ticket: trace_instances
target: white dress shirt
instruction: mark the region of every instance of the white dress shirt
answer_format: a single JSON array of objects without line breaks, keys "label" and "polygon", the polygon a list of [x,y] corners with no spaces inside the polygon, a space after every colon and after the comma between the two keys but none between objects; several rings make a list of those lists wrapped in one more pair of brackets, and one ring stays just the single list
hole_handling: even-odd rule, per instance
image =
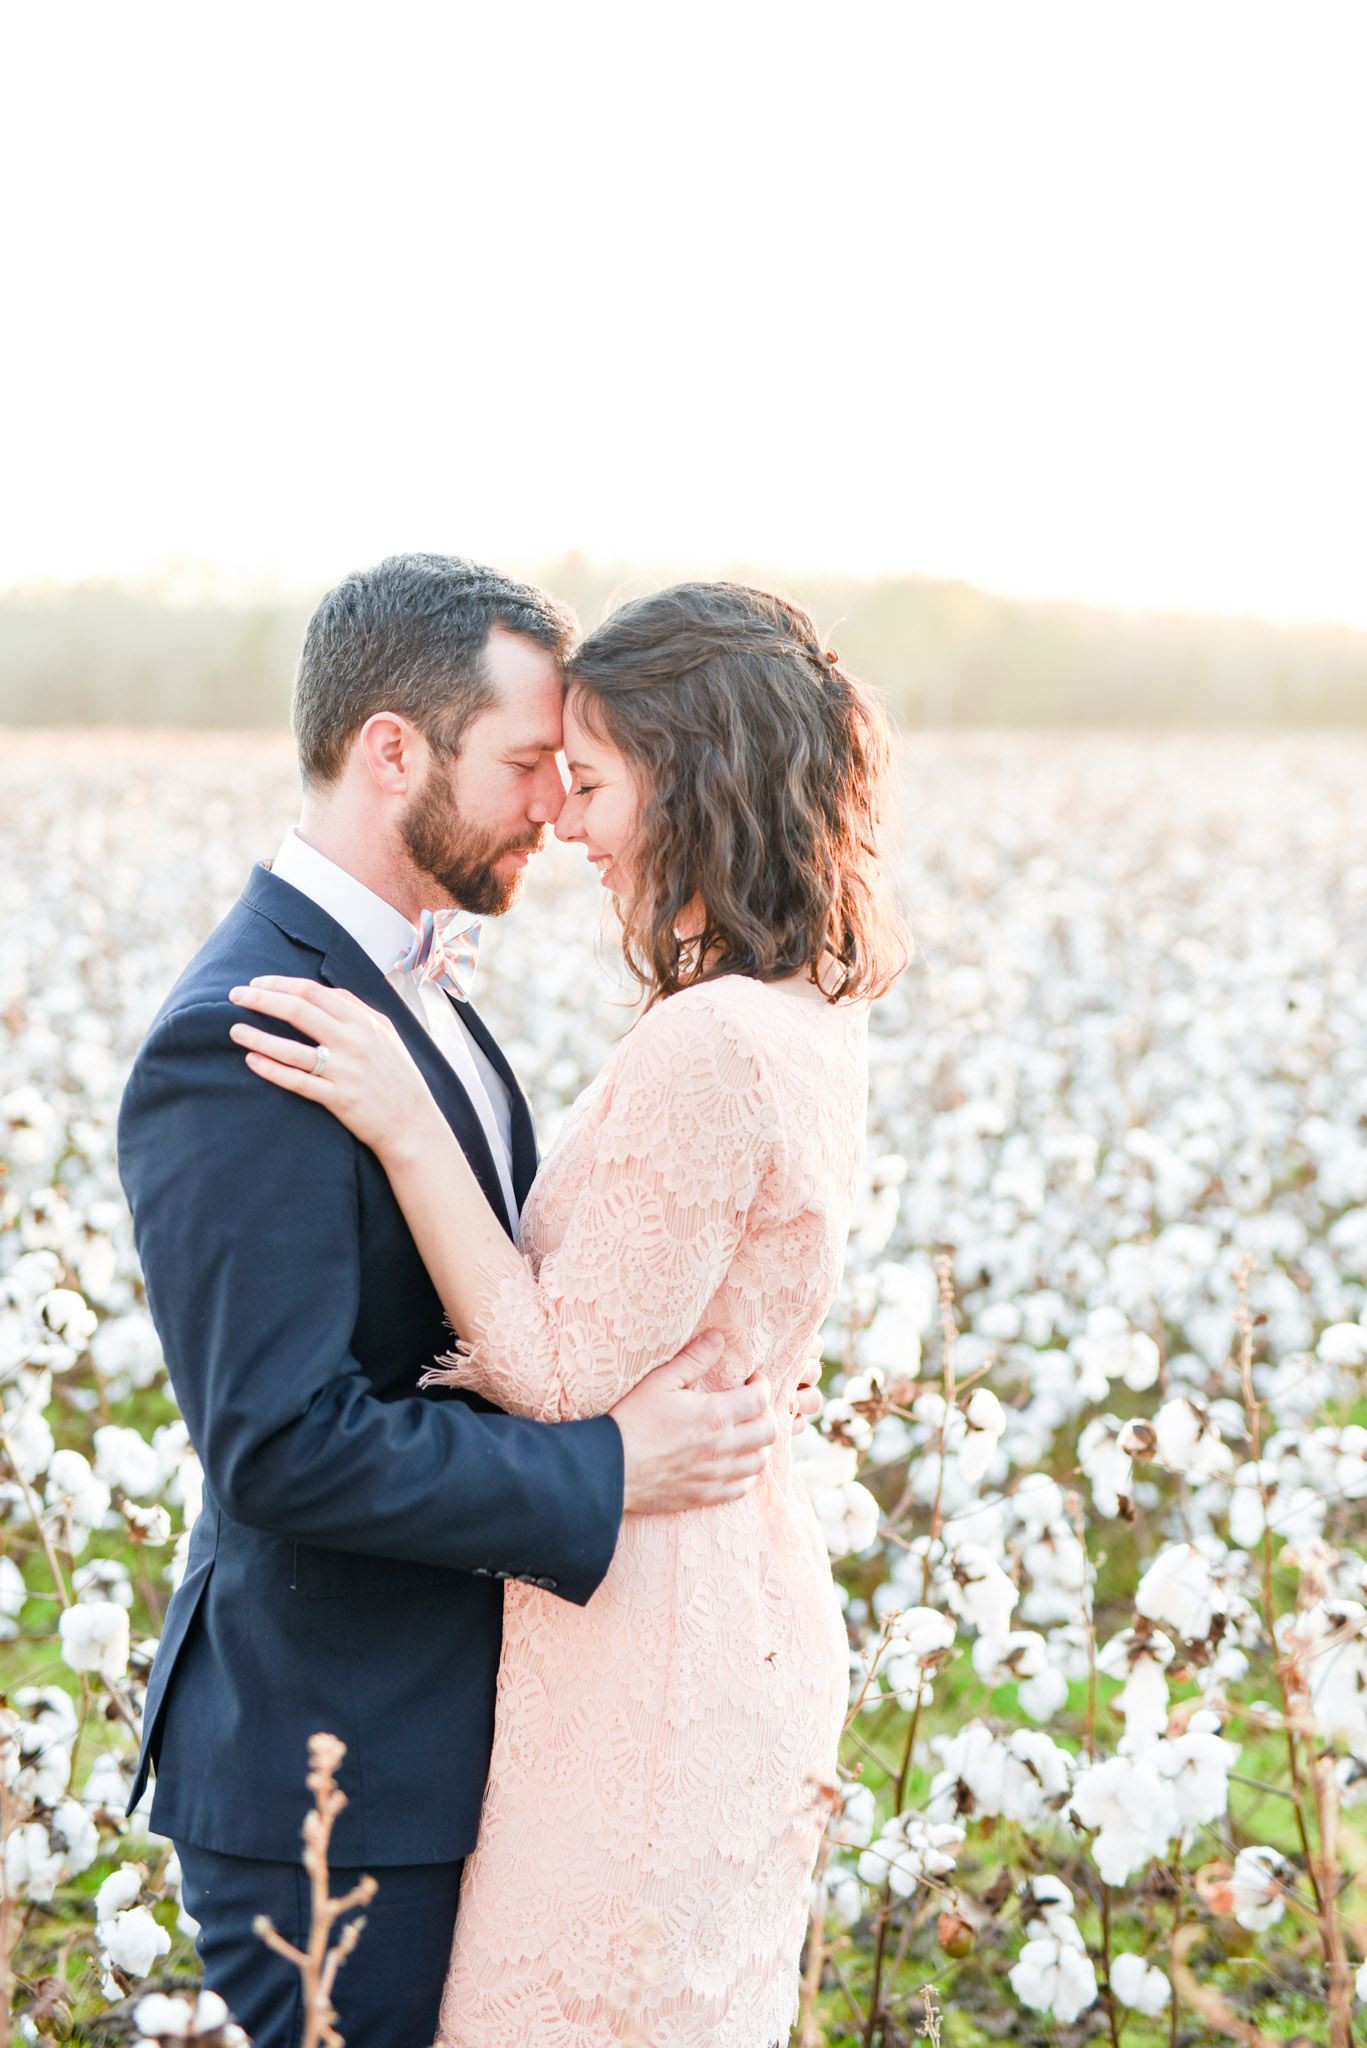
[{"label": "white dress shirt", "polygon": [[416,931],[407,918],[345,870],[307,844],[290,827],[270,871],[331,915],[367,954],[425,1028],[454,1071],[474,1107],[487,1138],[512,1227],[516,1234],[518,1216],[512,1180],[511,1102],[505,1084],[484,1053],[459,1022],[451,997],[434,983],[421,981],[413,972],[393,972],[393,961],[411,945]]}]

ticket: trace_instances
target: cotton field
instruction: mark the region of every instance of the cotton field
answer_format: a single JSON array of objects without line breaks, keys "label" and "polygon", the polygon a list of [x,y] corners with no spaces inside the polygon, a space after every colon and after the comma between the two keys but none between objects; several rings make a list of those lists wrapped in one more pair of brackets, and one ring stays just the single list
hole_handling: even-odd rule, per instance
[{"label": "cotton field", "polygon": [[[1367,1989],[1367,739],[1356,734],[1146,738],[978,734],[907,741],[895,859],[919,958],[873,1015],[868,1171],[843,1288],[826,1333],[826,1412],[799,1457],[838,1572],[850,1636],[851,1708],[840,1784],[813,1789],[830,1807],[795,2037],[801,2044],[1180,2039],[1348,2041]],[[87,2030],[114,2004],[144,2038],[224,2037],[220,2010],[192,2011],[194,1961],[170,1847],[120,1819],[145,1675],[198,1500],[199,1474],[145,1312],[112,1150],[119,1089],[140,1037],[175,975],[291,820],[297,789],[285,739],[8,734],[0,752],[0,1319],[4,1897],[0,1943],[24,2037]],[[529,1090],[544,1140],[632,1015],[592,876],[559,847],[540,861],[522,906],[486,935],[475,996]]]}]

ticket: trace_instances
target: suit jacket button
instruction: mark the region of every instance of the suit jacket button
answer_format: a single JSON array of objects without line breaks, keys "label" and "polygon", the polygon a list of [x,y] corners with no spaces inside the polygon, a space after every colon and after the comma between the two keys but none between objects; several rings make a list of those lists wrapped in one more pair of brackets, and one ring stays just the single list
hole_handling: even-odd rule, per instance
[{"label": "suit jacket button", "polygon": [[471,1575],[475,1576],[490,1577],[491,1574],[488,1568],[482,1567],[473,1567]]},{"label": "suit jacket button", "polygon": [[491,1574],[497,1580],[507,1580],[515,1575],[506,1570],[498,1569]]},{"label": "suit jacket button", "polygon": [[558,1583],[554,1578],[548,1577],[543,1577],[535,1580],[534,1582],[540,1589],[553,1591],[557,1589]]}]

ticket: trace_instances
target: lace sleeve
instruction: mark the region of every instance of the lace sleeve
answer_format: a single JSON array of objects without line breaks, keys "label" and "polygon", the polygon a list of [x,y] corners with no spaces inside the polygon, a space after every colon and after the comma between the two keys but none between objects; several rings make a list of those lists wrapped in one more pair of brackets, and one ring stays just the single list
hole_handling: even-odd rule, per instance
[{"label": "lace sleeve", "polygon": [[694,1333],[728,1271],[778,1139],[775,1107],[757,1059],[716,1004],[684,993],[644,1018],[622,1048],[587,1175],[558,1250],[544,1258],[535,1277],[529,1264],[502,1283],[478,1335],[441,1376],[449,1383],[475,1388],[510,1412],[555,1421],[602,1415],[650,1370],[675,1355]]}]

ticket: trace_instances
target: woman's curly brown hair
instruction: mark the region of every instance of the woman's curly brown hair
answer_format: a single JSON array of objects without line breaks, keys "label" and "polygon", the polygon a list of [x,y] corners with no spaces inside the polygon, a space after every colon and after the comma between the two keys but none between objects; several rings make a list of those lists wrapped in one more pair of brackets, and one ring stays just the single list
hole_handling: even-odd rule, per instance
[{"label": "woman's curly brown hair", "polygon": [[[689,582],[626,604],[584,641],[566,668],[572,708],[580,723],[615,746],[640,775],[646,795],[634,858],[634,899],[622,906],[624,951],[632,972],[655,1001],[697,981],[735,972],[767,982],[806,972],[832,1001],[880,995],[907,963],[907,935],[878,882],[878,837],[890,752],[886,721],[863,687],[843,671],[803,609],[768,592],[729,582]],[[675,928],[688,907],[699,902],[705,921],[700,934],[681,940]]]}]

